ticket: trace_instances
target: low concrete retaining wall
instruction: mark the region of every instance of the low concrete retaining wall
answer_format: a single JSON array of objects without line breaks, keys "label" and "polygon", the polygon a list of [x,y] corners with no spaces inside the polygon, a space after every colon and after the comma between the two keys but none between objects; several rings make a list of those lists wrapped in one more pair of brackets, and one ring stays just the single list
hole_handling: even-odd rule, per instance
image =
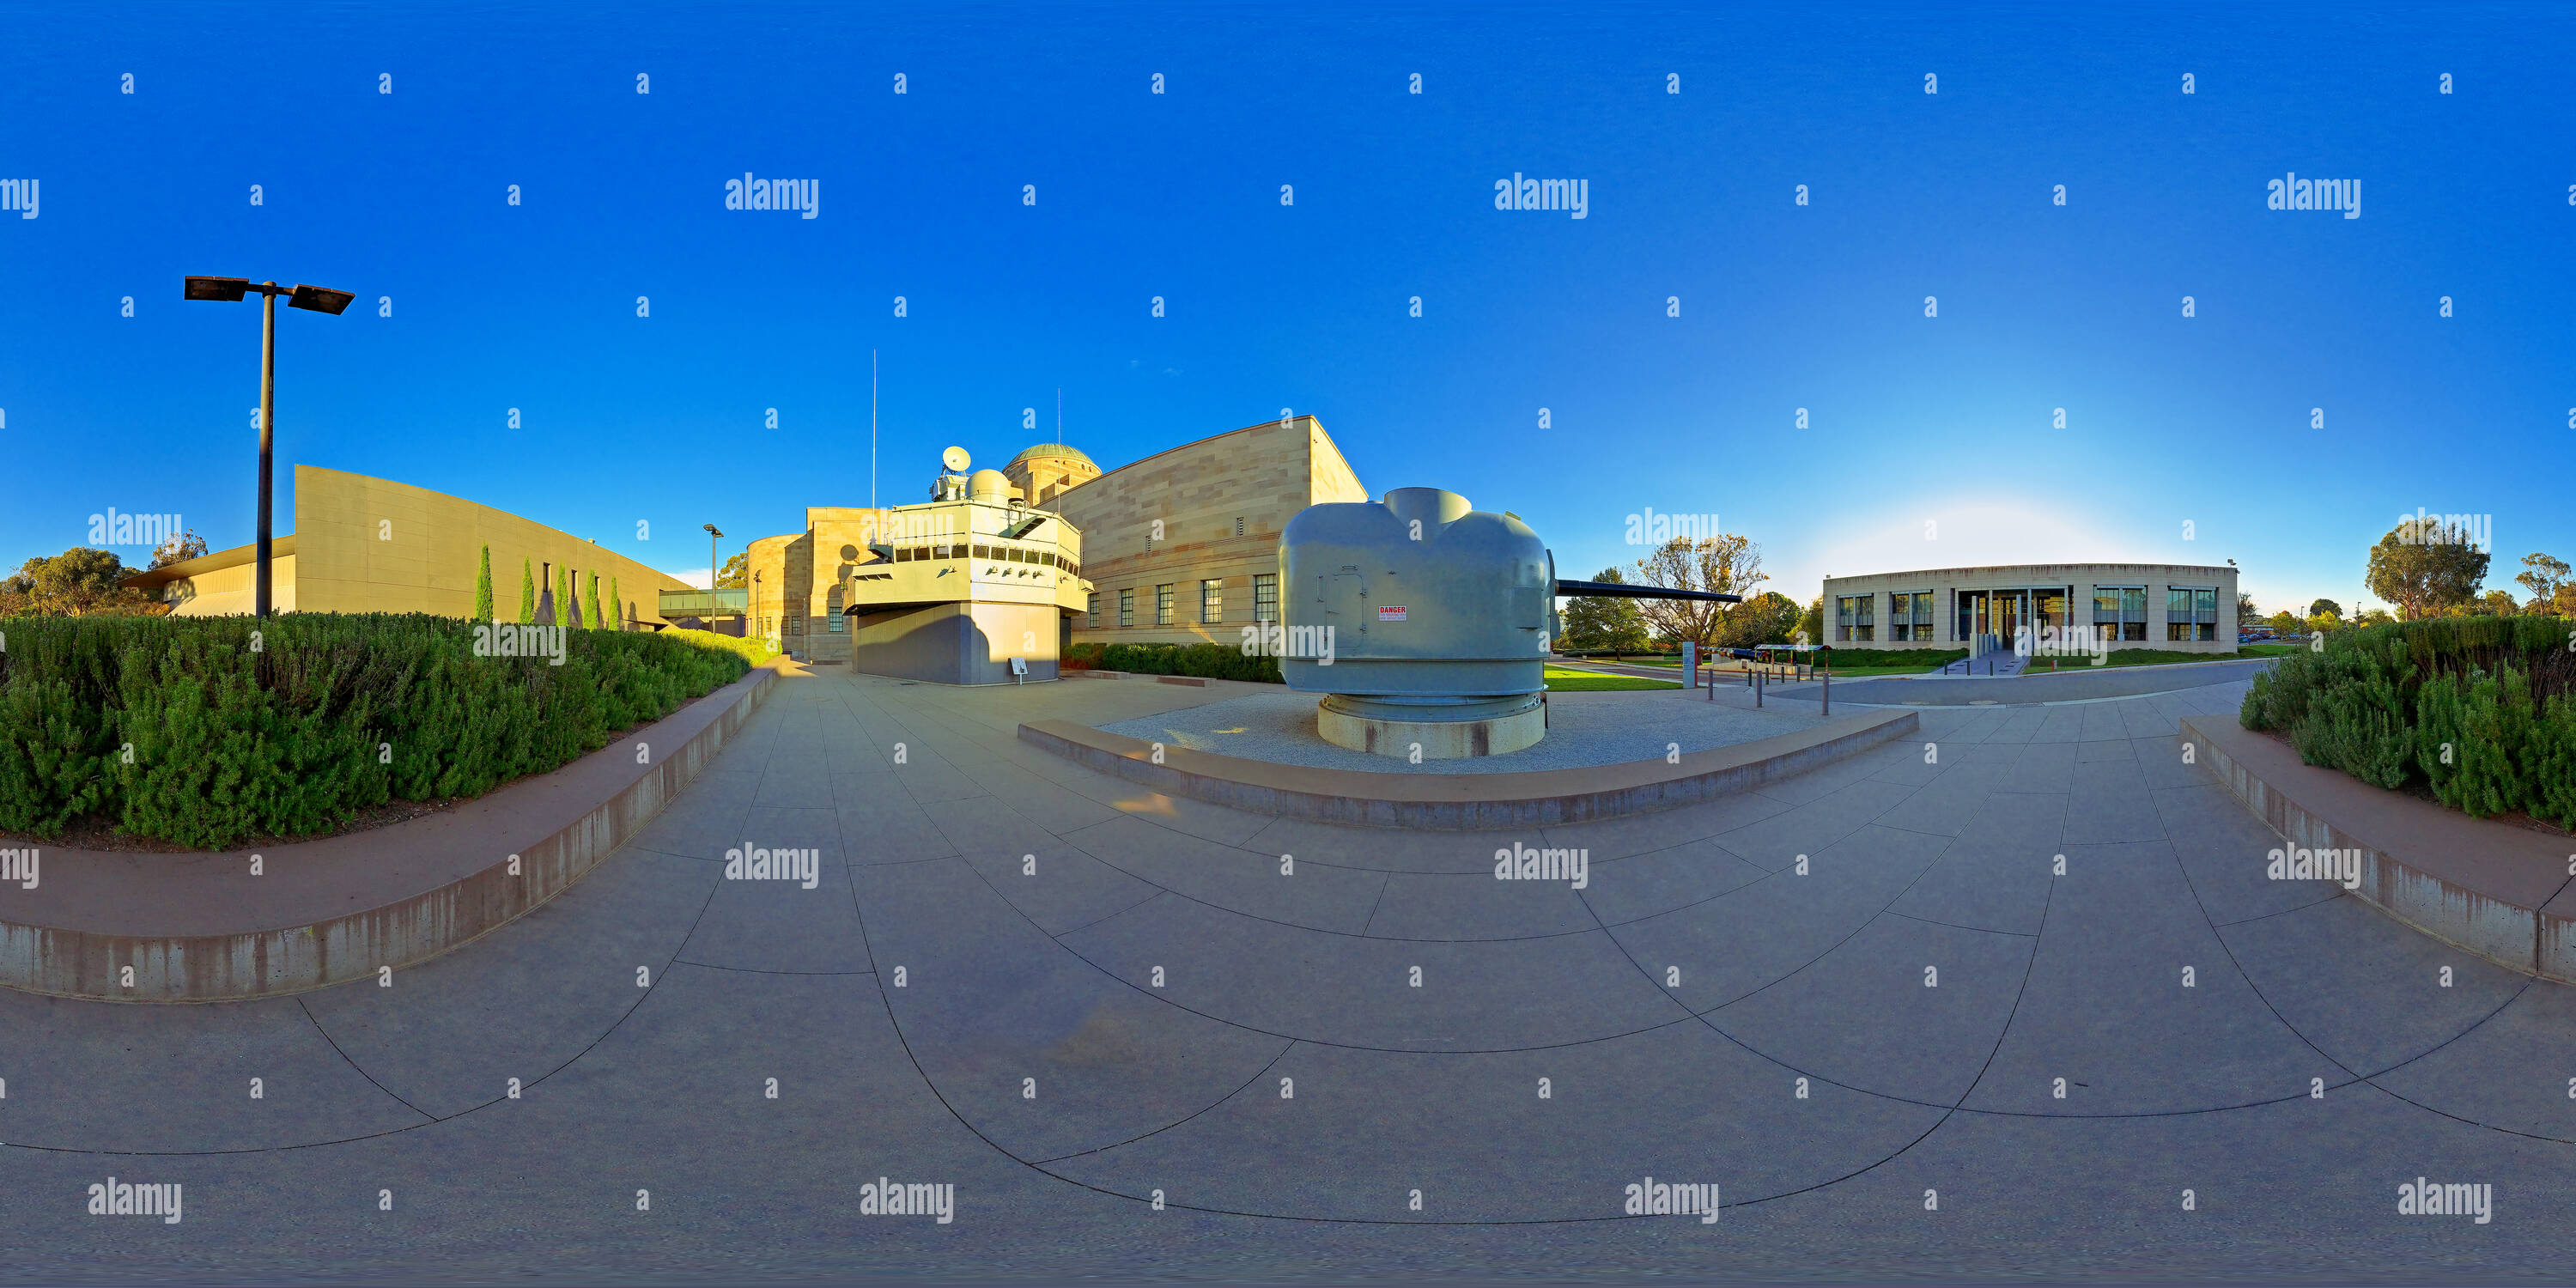
[{"label": "low concrete retaining wall", "polygon": [[1489,774],[1429,775],[1292,766],[1166,746],[1158,759],[1148,742],[1065,721],[1041,721],[1019,725],[1019,739],[1076,762],[1166,793],[1260,813],[1380,827],[1470,830],[1568,823],[1679,807],[1802,773],[1918,729],[1920,716],[1912,711],[1876,711],[1757,741],[1682,755],[1677,766],[1661,759],[1579,769]]},{"label": "low concrete retaining wall", "polygon": [[435,814],[379,829],[258,849],[260,874],[252,875],[252,849],[215,854],[102,853],[42,846],[37,890],[0,885],[0,985],[40,993],[115,1001],[184,1002],[247,999],[319,988],[417,964],[497,929],[567,889],[642,828],[702,770],[746,723],[791,665],[776,660],[672,715],[555,771],[525,779]]},{"label": "low concrete retaining wall", "polygon": [[2195,755],[2250,809],[2300,849],[2357,851],[2360,882],[2351,892],[2409,927],[2517,971],[2576,984],[2576,896],[2569,873],[2576,872],[2576,840],[2482,819],[2300,762],[2295,751],[2269,736],[2243,729],[2231,716],[2193,716],[2180,722]]}]

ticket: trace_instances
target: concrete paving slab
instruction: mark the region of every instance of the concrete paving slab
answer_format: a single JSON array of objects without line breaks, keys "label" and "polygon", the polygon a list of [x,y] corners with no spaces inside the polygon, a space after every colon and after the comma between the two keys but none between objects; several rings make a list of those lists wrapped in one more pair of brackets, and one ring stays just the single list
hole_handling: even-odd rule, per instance
[{"label": "concrete paving slab", "polygon": [[[1353,1274],[1402,1267],[1653,1269],[1668,1276],[2248,1274],[2348,1278],[2402,1264],[2463,1278],[2556,1264],[2571,1219],[2576,990],[2501,969],[2318,884],[2264,878],[2275,834],[2159,729],[2183,696],[2116,698],[2086,708],[1933,710],[1920,738],[1844,770],[1680,810],[1503,835],[1336,827],[1170,799],[1018,746],[1018,723],[1064,710],[1134,719],[1199,691],[1109,680],[970,694],[826,672],[782,677],[784,697],[639,840],[540,912],[395,980],[286,999],[174,1009],[0,994],[0,1269],[13,1277],[135,1278],[211,1268],[252,1277],[498,1277],[530,1246],[611,1277],[763,1277]],[[724,881],[721,850],[745,836],[816,837],[818,889]],[[186,1221],[87,1217],[81,1195],[107,1176],[186,1183]],[[1722,1219],[1620,1218],[1621,1186],[1647,1176],[1723,1184]],[[857,1184],[877,1176],[957,1185],[956,1222],[855,1216]],[[2418,1177],[2496,1185],[2494,1222],[2397,1216],[2395,1186]],[[1491,850],[1508,843],[1587,848],[1588,888],[1492,880]],[[975,791],[923,804],[904,776],[930,766]],[[755,807],[815,782],[830,806]],[[1923,739],[1943,744],[1936,773],[1916,768]]]}]

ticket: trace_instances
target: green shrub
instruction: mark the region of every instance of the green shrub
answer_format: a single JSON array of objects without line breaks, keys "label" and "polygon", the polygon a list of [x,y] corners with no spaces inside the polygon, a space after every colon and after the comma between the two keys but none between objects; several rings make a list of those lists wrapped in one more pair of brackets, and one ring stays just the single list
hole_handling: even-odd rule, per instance
[{"label": "green shrub", "polygon": [[733,654],[751,665],[757,665],[780,655],[778,651],[770,647],[764,638],[745,638],[709,631],[680,628],[670,628],[655,634],[683,640],[697,647]]},{"label": "green shrub", "polygon": [[2568,619],[2455,617],[2345,629],[2326,636],[2324,647],[2290,654],[2252,683],[2239,714],[2245,728],[2286,731],[2306,762],[2336,768],[2385,788],[2400,788],[2420,778],[2440,801],[2479,817],[2519,810],[2576,830],[2576,636]]},{"label": "green shrub", "polygon": [[2520,766],[2529,752],[2535,721],[2528,685],[2520,673],[2507,664],[2495,677],[2481,677],[2470,690],[2464,712],[2455,805],[2476,818],[2523,809],[2536,803],[2528,794],[2529,783]]},{"label": "green shrub", "polygon": [[2467,700],[2463,678],[2445,674],[2428,679],[2417,692],[2416,763],[2438,799],[2457,808],[2461,803],[2458,783],[2461,766],[2459,750],[2466,738]]},{"label": "green shrub", "polygon": [[489,544],[481,546],[480,562],[476,585],[473,614],[470,620],[477,622],[489,622],[494,620],[494,598]]},{"label": "green shrub", "polygon": [[2330,684],[2321,685],[2306,714],[2289,733],[2305,762],[2335,768],[2383,788],[2401,788],[2411,775],[2415,732],[2401,697],[2401,685],[2413,667],[2392,674],[2379,656],[2357,652],[2334,656],[2339,667]]},{"label": "green shrub", "polygon": [[1065,657],[1069,669],[1096,669],[1143,674],[1165,674],[1268,683],[1284,683],[1276,658],[1246,655],[1240,648],[1212,643],[1176,644],[1105,644],[1086,642],[1074,644]]},{"label": "green shrub", "polygon": [[2576,832],[2576,696],[2560,696],[2549,700],[2544,716],[2533,723],[2530,760],[2531,769],[2528,813],[2536,818]]},{"label": "green shrub", "polygon": [[88,815],[112,819],[130,833],[213,850],[253,837],[291,837],[327,831],[388,800],[422,801],[476,795],[516,778],[553,769],[744,674],[766,649],[702,632],[567,631],[563,660],[477,656],[472,623],[428,616],[289,614],[259,622],[248,618],[64,618],[11,622],[0,660],[0,831],[49,838]]},{"label": "green shrub", "polygon": [[1881,669],[1903,667],[1927,671],[1965,659],[1969,656],[1969,650],[1924,648],[1878,649],[1847,648],[1797,655],[1802,660],[1813,659],[1828,667]]}]

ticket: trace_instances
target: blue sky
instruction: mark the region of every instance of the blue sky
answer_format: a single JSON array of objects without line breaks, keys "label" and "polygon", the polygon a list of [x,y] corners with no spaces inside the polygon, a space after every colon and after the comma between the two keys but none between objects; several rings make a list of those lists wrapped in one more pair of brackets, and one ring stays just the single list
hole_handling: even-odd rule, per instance
[{"label": "blue sky", "polygon": [[[17,6],[0,52],[0,177],[40,180],[40,217],[0,216],[11,304],[0,312],[0,563],[81,543],[94,511],[175,512],[219,548],[251,539],[257,309],[179,299],[188,272],[318,283],[361,297],[343,318],[280,310],[279,486],[290,508],[292,462],[395,478],[521,513],[681,574],[705,568],[704,521],[739,539],[796,529],[804,506],[868,502],[869,351],[881,354],[881,499],[916,500],[946,443],[993,465],[1051,433],[1061,387],[1066,438],[1108,467],[1292,409],[1319,415],[1370,488],[1440,485],[1528,518],[1570,576],[1629,561],[1627,515],[1705,512],[1763,543],[1774,587],[1805,601],[1822,575],[2061,558],[2236,563],[2263,608],[2360,596],[2365,549],[2405,511],[2492,515],[2498,587],[2533,549],[2576,560],[2575,96],[2567,92],[2576,19],[2565,7],[1189,6],[98,6]],[[818,181],[819,217],[723,209],[723,181],[743,173]],[[1493,208],[1493,182],[1515,172],[1588,181],[1588,217]],[[2265,209],[2265,181],[2290,173],[2362,182],[2362,215]]]}]

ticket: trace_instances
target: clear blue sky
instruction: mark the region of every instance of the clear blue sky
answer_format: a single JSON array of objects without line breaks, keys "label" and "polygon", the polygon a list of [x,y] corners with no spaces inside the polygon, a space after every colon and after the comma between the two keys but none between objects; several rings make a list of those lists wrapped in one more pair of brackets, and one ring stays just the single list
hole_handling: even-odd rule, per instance
[{"label": "clear blue sky", "polygon": [[[40,180],[39,218],[0,214],[0,477],[0,562],[81,544],[93,511],[177,512],[219,549],[251,539],[257,308],[180,301],[185,273],[317,282],[361,297],[344,318],[281,310],[280,490],[297,461],[402,480],[522,513],[679,573],[705,568],[704,521],[739,539],[797,529],[803,507],[868,501],[869,350],[882,352],[882,499],[914,501],[948,442],[991,464],[1050,434],[1060,386],[1066,437],[1107,467],[1292,409],[1319,415],[1371,489],[1437,484],[1527,517],[1574,576],[1642,554],[1621,542],[1632,512],[1709,513],[1763,543],[1776,588],[1805,601],[1823,574],[2079,557],[2238,564],[2262,607],[2359,596],[2365,548],[2405,510],[2492,515],[2497,587],[2533,549],[2576,560],[2576,204],[2576,12],[2564,6],[1362,6],[660,6],[106,6],[13,4],[0,50],[0,177]],[[819,217],[723,209],[723,181],[743,173],[819,181]],[[1589,217],[1494,209],[1493,181],[1513,173],[1588,180]],[[2361,181],[2362,215],[2266,210],[2265,181],[2287,173]]]}]

